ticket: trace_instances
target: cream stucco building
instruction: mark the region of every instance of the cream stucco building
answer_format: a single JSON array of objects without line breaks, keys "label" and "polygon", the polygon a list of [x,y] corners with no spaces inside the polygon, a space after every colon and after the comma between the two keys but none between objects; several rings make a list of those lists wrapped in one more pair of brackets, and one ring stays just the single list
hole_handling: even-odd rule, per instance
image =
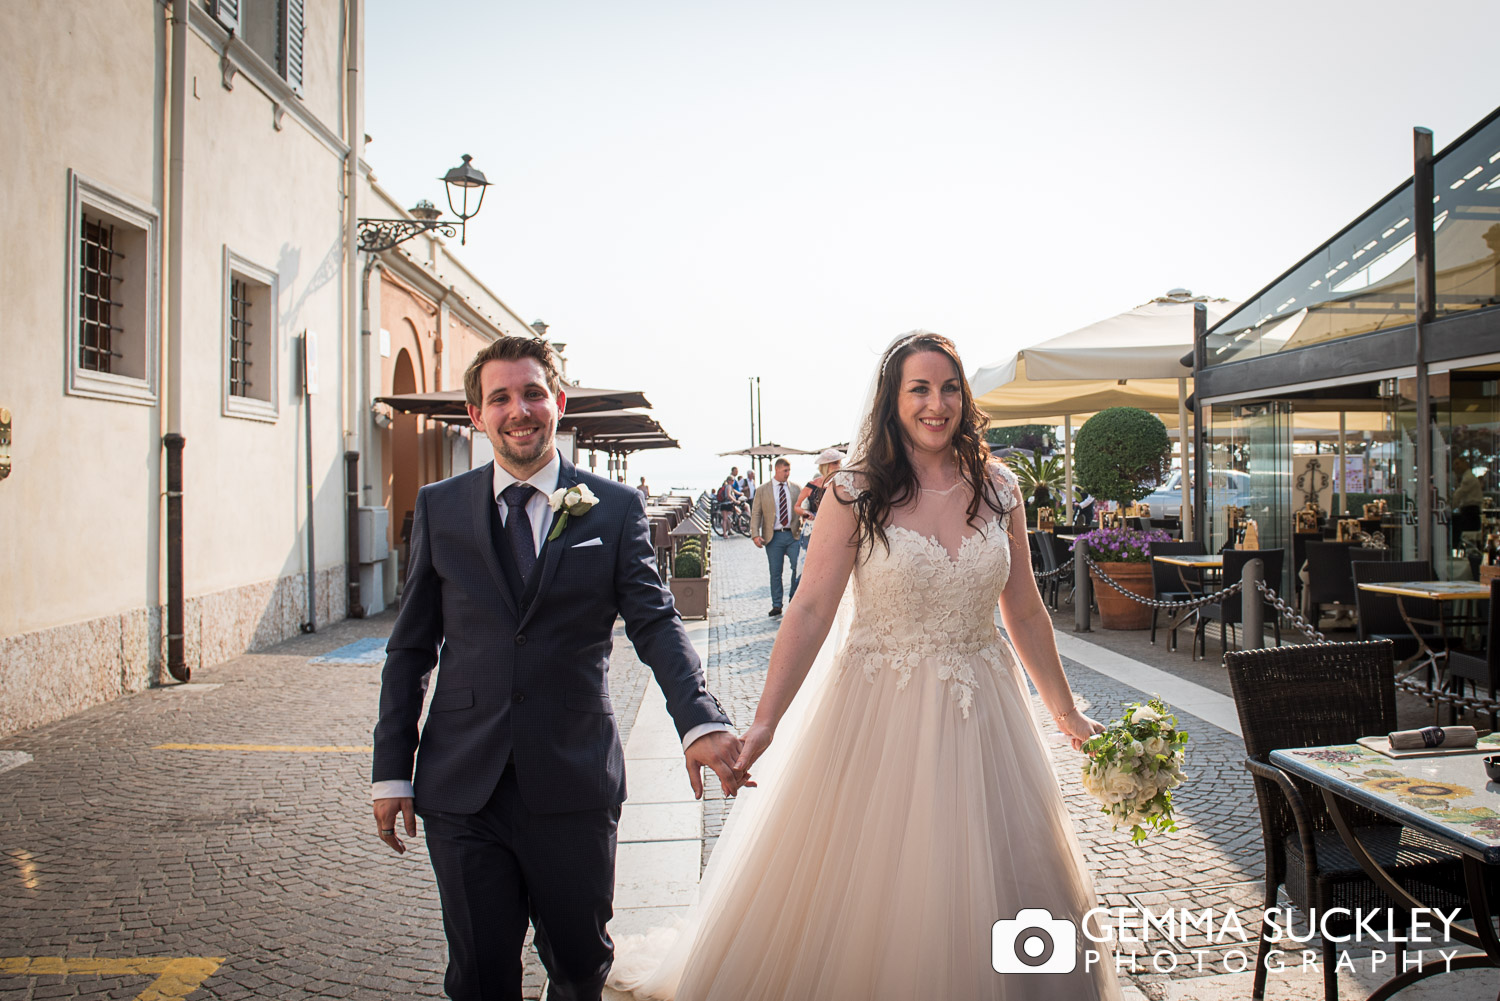
[{"label": "cream stucco building", "polygon": [[[419,238],[370,262],[357,249],[356,218],[400,213],[362,164],[361,0],[79,0],[46,8],[0,5],[0,55],[13,95],[0,119],[0,217],[10,235],[0,276],[0,406],[10,413],[9,475],[0,481],[4,599],[0,604],[0,734],[14,732],[271,643],[347,614],[355,589],[347,555],[346,455],[358,453],[359,504],[373,508],[468,461],[465,435],[376,423],[369,400],[384,391],[457,386],[467,358],[484,338],[529,329],[435,240]],[[367,588],[384,546],[365,546]]]}]

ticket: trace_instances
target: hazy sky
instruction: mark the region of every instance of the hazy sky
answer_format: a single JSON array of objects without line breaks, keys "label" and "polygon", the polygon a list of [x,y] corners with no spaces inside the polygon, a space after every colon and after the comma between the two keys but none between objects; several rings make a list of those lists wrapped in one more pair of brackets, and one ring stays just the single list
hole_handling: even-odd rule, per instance
[{"label": "hazy sky", "polygon": [[747,376],[760,375],[767,438],[804,449],[846,439],[878,350],[896,333],[923,326],[954,338],[970,372],[1020,347],[1106,317],[1178,287],[1240,300],[1255,292],[1411,174],[1411,126],[1431,127],[1440,149],[1500,103],[1491,57],[1477,36],[1492,26],[1492,4],[1448,2],[1072,3],[864,2],[491,2],[367,0],[367,154],[381,183],[404,203],[444,199],[436,178],[467,151],[493,183],[462,258],[525,319],[546,319],[584,385],[643,389],[682,450],[637,453],[629,468],[656,487],[716,484],[732,461],[713,454],[748,442]]}]

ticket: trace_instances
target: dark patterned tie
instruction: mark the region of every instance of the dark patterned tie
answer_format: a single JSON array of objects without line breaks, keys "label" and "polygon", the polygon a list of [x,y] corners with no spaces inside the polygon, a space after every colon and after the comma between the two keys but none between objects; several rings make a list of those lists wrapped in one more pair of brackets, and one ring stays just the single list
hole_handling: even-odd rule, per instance
[{"label": "dark patterned tie", "polygon": [[778,528],[790,528],[790,515],[787,501],[786,488],[785,483],[778,483],[778,505],[779,517]]},{"label": "dark patterned tie", "polygon": [[505,524],[505,533],[515,559],[523,584],[528,579],[536,561],[535,543],[532,526],[525,507],[536,489],[524,482],[518,482],[506,487],[500,496],[509,509]]}]

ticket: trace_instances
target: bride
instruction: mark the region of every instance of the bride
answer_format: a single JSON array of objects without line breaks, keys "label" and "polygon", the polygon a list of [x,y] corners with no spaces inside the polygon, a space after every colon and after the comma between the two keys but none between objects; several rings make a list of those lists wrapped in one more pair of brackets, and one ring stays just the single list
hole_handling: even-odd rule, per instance
[{"label": "bride", "polygon": [[[799,589],[781,624],[753,725],[746,732],[737,771],[754,768],[756,789],[744,790],[716,847],[693,914],[665,948],[662,935],[622,939],[611,985],[641,997],[699,1001],[818,1001],[1120,998],[1110,956],[1088,958],[1082,935],[1054,934],[1050,961],[1037,939],[1022,961],[992,945],[992,924],[1037,907],[1076,929],[1095,897],[1038,728],[1021,666],[1075,750],[1101,727],[1077,709],[1060,662],[1050,620],[1031,576],[1021,497],[1013,474],[987,454],[979,412],[951,341],[921,330],[895,340],[882,358],[847,465],[824,498]],[[994,627],[997,600],[1010,643]]]}]

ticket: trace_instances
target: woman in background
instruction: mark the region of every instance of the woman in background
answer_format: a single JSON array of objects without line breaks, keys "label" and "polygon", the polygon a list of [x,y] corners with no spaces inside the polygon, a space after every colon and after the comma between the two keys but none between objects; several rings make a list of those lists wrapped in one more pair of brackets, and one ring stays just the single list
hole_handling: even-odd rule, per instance
[{"label": "woman in background", "polygon": [[801,557],[799,564],[804,565],[818,508],[824,494],[829,477],[839,469],[845,458],[845,454],[834,448],[828,448],[818,455],[816,462],[819,475],[807,483],[800,492],[795,505],[803,520],[802,536],[800,541]]}]

